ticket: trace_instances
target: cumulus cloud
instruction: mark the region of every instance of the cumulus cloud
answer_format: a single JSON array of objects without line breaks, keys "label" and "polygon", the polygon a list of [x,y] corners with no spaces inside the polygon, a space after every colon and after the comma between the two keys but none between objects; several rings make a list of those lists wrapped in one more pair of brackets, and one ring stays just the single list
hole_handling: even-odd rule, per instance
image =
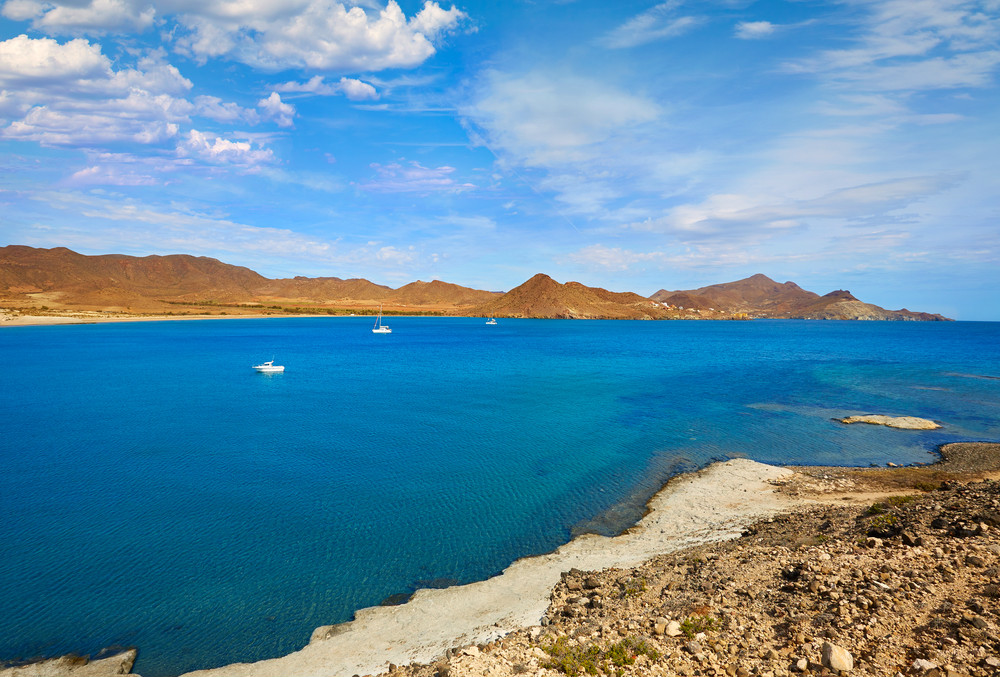
[{"label": "cumulus cloud", "polygon": [[[194,130],[183,139],[181,132],[194,115],[225,123],[258,123],[262,113],[210,96],[186,97],[193,84],[168,62],[162,49],[137,55],[134,67],[116,67],[97,44],[78,38],[62,43],[50,38],[33,39],[23,35],[0,42],[0,113],[9,123],[0,128],[0,137],[32,141],[48,146],[99,148],[112,144],[171,145],[181,139],[178,153],[189,160],[196,158],[216,165],[228,162],[245,168],[272,161],[271,151],[252,147],[246,142],[231,142],[216,136],[211,139]],[[111,169],[103,162],[79,171],[72,180],[81,184],[103,182],[116,185],[146,185],[150,174]],[[259,103],[264,117],[275,120],[280,126],[290,125],[295,109],[281,101],[277,92]]]},{"label": "cumulus cloud", "polygon": [[281,127],[290,127],[294,125],[293,120],[296,112],[294,106],[286,103],[282,102],[280,95],[276,92],[272,92],[268,98],[260,100],[257,105],[262,111],[265,118],[275,121]]},{"label": "cumulus cloud", "polygon": [[198,4],[189,0],[6,0],[1,11],[7,19],[30,22],[33,29],[52,35],[101,35],[109,33],[139,33],[167,21],[175,49],[200,61],[223,57],[265,70],[300,68],[329,71],[374,71],[418,66],[435,53],[435,42],[467,16],[454,6],[444,9],[436,0],[427,0],[416,14],[407,18],[395,0],[390,0],[381,8],[366,2],[360,6],[334,0],[210,0]]},{"label": "cumulus cloud", "polygon": [[177,96],[191,89],[191,83],[166,61],[162,52],[154,51],[139,58],[135,68],[114,69],[110,60],[101,53],[101,47],[77,38],[62,45],[50,38],[32,39],[22,35],[0,43],[0,90],[16,91],[17,96],[5,98],[0,104],[11,123],[0,131],[4,137],[35,141],[48,145],[89,145],[123,141],[158,143],[175,136],[180,122],[186,121],[192,107],[191,102]]},{"label": "cumulus cloud", "polygon": [[620,49],[634,47],[656,41],[679,36],[691,30],[699,24],[700,20],[693,16],[676,16],[676,11],[683,3],[679,0],[669,0],[654,6],[648,10],[631,18],[606,34],[599,39],[598,43],[609,48]]},{"label": "cumulus cloud", "polygon": [[736,37],[743,39],[759,39],[771,36],[776,31],[776,26],[768,21],[754,21],[752,22],[741,22],[736,25],[735,32]]},{"label": "cumulus cloud", "polygon": [[307,93],[322,96],[331,96],[342,95],[353,101],[378,99],[378,93],[374,86],[358,79],[342,77],[339,82],[329,83],[321,76],[316,75],[306,82],[289,82],[276,85],[274,89],[279,92],[290,93]]},{"label": "cumulus cloud", "polygon": [[187,138],[183,142],[178,144],[176,151],[179,158],[192,158],[213,164],[237,165],[250,170],[255,170],[274,161],[273,152],[269,149],[254,146],[249,140],[240,140],[234,141],[209,133],[204,133],[193,129],[188,132]]},{"label": "cumulus cloud", "polygon": [[52,34],[69,34],[73,35],[140,32],[151,27],[157,14],[152,2],[129,0],[92,0],[84,3],[56,2],[33,0],[9,0],[3,6],[2,13],[6,18],[18,21],[32,21],[32,28]]},{"label": "cumulus cloud", "polygon": [[305,0],[284,4],[266,0],[228,1],[208,5],[205,9],[186,8],[177,18],[183,29],[175,44],[178,49],[201,61],[217,57],[226,57],[266,71],[299,68],[327,71],[376,71],[391,68],[409,68],[419,65],[436,52],[434,42],[444,33],[456,27],[466,14],[456,8],[442,9],[437,2],[427,1],[419,12],[408,20],[395,0],[390,0],[383,9],[370,14],[361,7],[348,7],[332,0]]},{"label": "cumulus cloud", "polygon": [[195,97],[193,114],[220,122],[229,124],[241,122],[256,124],[260,121],[260,116],[255,110],[245,108],[233,102],[225,102],[218,97],[203,95]]}]

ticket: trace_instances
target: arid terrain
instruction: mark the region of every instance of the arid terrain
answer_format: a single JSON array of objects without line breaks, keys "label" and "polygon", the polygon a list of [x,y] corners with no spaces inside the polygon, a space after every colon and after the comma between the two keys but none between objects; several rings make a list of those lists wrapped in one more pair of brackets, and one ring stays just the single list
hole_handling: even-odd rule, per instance
[{"label": "arid terrain", "polygon": [[18,317],[44,317],[74,321],[103,321],[146,316],[167,317],[372,314],[382,307],[386,314],[480,316],[576,319],[732,319],[777,318],[894,320],[945,320],[942,316],[905,310],[891,311],[858,300],[848,292],[838,291],[822,296],[802,289],[792,282],[780,284],[761,274],[742,280],[689,291],[660,291],[648,298],[633,292],[615,292],[574,282],[560,283],[540,273],[507,292],[478,290],[437,280],[413,282],[395,289],[366,280],[333,277],[268,279],[245,267],[233,266],[211,258],[182,255],[136,257],[121,255],[84,256],[65,248],[42,249],[12,245],[0,248],[0,314],[8,324]]}]

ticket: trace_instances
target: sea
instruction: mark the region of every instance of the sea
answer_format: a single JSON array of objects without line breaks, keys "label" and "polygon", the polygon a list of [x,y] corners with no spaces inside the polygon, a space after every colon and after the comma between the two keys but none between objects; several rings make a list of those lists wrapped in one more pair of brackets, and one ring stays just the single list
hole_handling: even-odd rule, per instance
[{"label": "sea", "polygon": [[[12,327],[0,330],[0,422],[0,662],[99,651],[111,647],[139,647],[135,672],[151,677],[284,655],[305,645],[315,627],[349,620],[359,608],[402,601],[416,589],[485,580],[521,558],[550,551],[582,532],[617,534],[641,517],[645,503],[670,477],[725,458],[746,457],[771,464],[868,465],[932,463],[939,444],[1000,439],[1000,323],[781,321],[607,321],[503,320],[491,327],[481,318],[391,317],[392,334],[374,335],[367,317],[310,317]],[[912,431],[837,423],[834,418],[867,413],[918,416],[942,422],[939,431]],[[286,370],[279,374],[258,374],[250,366],[272,358]]]}]

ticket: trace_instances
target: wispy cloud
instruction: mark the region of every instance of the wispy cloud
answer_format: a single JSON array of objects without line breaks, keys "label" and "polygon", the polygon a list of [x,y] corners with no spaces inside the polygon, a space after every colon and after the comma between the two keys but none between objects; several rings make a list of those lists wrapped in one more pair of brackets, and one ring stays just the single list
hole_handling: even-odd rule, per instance
[{"label": "wispy cloud", "polygon": [[667,0],[633,17],[601,37],[598,41],[600,45],[615,49],[631,48],[652,42],[679,36],[695,28],[702,20],[695,16],[677,16],[677,10],[684,4],[679,0]]},{"label": "wispy cloud", "polygon": [[328,83],[322,76],[317,75],[305,82],[286,82],[275,86],[275,91],[286,93],[307,93],[322,96],[331,96],[342,95],[353,101],[370,100],[378,99],[378,93],[374,86],[361,80],[354,78],[341,77],[339,82]]},{"label": "wispy cloud", "polygon": [[494,71],[486,74],[476,98],[460,111],[466,118],[477,126],[487,144],[493,148],[513,155],[518,162],[530,165],[550,166],[592,157],[599,145],[607,142],[623,131],[656,120],[661,114],[660,107],[652,101],[597,80],[564,73],[536,71],[524,74],[507,74]]},{"label": "wispy cloud", "polygon": [[358,186],[362,189],[375,192],[405,193],[460,192],[477,188],[473,183],[456,181],[452,176],[455,171],[455,167],[443,166],[433,168],[425,167],[415,160],[405,164],[391,163],[386,165],[376,164],[371,165],[377,176],[373,179]]}]

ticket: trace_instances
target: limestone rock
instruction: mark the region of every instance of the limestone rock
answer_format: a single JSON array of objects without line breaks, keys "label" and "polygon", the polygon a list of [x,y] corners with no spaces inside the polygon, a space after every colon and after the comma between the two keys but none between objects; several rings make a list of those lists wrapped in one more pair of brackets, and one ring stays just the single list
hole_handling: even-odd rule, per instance
[{"label": "limestone rock", "polygon": [[860,416],[850,416],[840,420],[844,424],[863,423],[882,425],[895,428],[917,430],[928,430],[940,428],[942,426],[933,421],[916,417],[908,416],[893,417],[882,415],[864,415]]},{"label": "limestone rock", "polygon": [[828,642],[823,642],[821,658],[822,665],[836,671],[850,671],[854,668],[853,658],[850,652],[842,647]]}]

